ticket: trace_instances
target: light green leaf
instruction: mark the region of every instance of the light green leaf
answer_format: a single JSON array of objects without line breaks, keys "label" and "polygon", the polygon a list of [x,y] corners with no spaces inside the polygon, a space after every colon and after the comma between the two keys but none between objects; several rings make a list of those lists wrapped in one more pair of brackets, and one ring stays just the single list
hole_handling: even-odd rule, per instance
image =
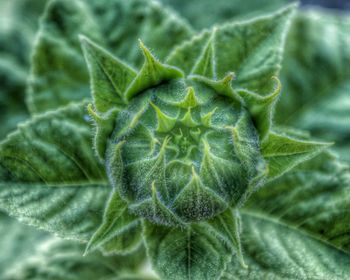
[{"label": "light green leaf", "polygon": [[79,101],[89,96],[89,80],[80,46],[78,35],[82,34],[87,36],[126,61],[134,66],[140,66],[142,62],[142,56],[135,43],[139,37],[151,48],[157,48],[161,60],[167,55],[170,48],[186,39],[192,33],[191,28],[172,12],[161,6],[158,2],[145,0],[133,0],[129,1],[117,0],[94,0],[90,1],[84,0],[52,0],[47,7],[41,23],[32,61],[31,77],[29,84],[28,104],[32,113],[36,113],[56,108],[74,101]]},{"label": "light green leaf", "polygon": [[30,121],[19,126],[18,130],[9,135],[7,139],[0,143],[0,208],[24,222],[56,233],[62,236],[86,241],[98,224],[102,214],[104,204],[109,190],[103,169],[94,156],[91,146],[91,136],[89,120],[85,111],[86,103],[71,105],[63,109],[38,116]]},{"label": "light green leaf", "polygon": [[331,245],[318,240],[311,236],[277,219],[272,219],[262,214],[254,214],[247,212],[242,213],[243,225],[244,230],[242,234],[244,245],[245,259],[249,268],[244,269],[236,262],[230,263],[221,280],[236,280],[240,279],[253,280],[269,279],[278,280],[339,280],[348,279],[350,272],[350,255],[338,250]]},{"label": "light green leaf", "polygon": [[157,226],[148,222],[144,222],[145,230],[144,232],[147,250],[154,269],[160,276],[163,279],[175,280],[180,279],[218,279],[225,268],[227,263],[231,257],[231,251],[222,239],[209,232],[204,224],[193,224],[185,228],[174,228],[161,226]]},{"label": "light green leaf", "polygon": [[114,191],[110,198],[105,211],[103,221],[100,227],[94,234],[87,245],[86,252],[87,253],[102,247],[102,251],[107,254],[112,254],[116,253],[121,254],[125,254],[136,249],[141,244],[141,222],[137,217],[133,216],[128,213],[127,203],[123,201],[118,192]]},{"label": "light green leaf", "polygon": [[234,88],[238,87],[245,88],[263,95],[270,93],[273,88],[271,81],[271,77],[276,75],[280,68],[284,43],[290,20],[296,5],[290,5],[270,15],[249,21],[240,21],[227,24],[209,31],[206,30],[199,35],[177,47],[172,52],[167,59],[167,63],[177,66],[186,72],[186,74],[196,73],[197,66],[204,62],[208,58],[206,54],[208,46],[212,46],[210,52],[213,62],[209,64],[214,68],[214,78],[221,79],[229,72],[235,72],[237,79],[232,82]]},{"label": "light green leaf", "polygon": [[302,162],[311,158],[322,152],[325,149],[331,145],[328,143],[314,142],[310,141],[302,140],[285,135],[271,132],[263,142],[261,147],[263,156],[267,162],[268,166],[268,176],[272,179],[280,176]]}]

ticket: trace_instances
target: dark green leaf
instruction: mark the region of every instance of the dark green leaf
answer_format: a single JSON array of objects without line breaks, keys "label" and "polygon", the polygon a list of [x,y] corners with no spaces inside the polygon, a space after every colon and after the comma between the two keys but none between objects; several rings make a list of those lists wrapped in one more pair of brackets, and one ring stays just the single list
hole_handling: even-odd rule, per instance
[{"label": "dark green leaf", "polygon": [[349,140],[350,134],[349,126],[350,116],[350,97],[349,93],[350,83],[350,16],[328,12],[324,10],[312,10],[305,12],[300,12],[293,26],[287,40],[284,64],[281,73],[282,77],[283,91],[276,113],[276,119],[279,123],[290,124],[303,129],[311,130],[312,134],[320,138],[335,142],[334,150],[339,151],[340,156],[344,159],[350,160]]},{"label": "dark green leaf", "polygon": [[236,262],[230,263],[221,280],[237,280],[241,279],[252,280],[270,279],[277,280],[340,280],[347,279],[350,274],[350,256],[347,254],[338,250],[331,245],[320,241],[291,226],[285,224],[281,221],[277,219],[272,219],[259,214],[244,213],[242,216],[244,230],[242,234],[244,246],[245,258],[247,262],[248,268],[244,269]]},{"label": "dark green leaf", "polygon": [[252,196],[246,207],[256,212],[260,212],[265,216],[272,217],[294,227],[298,230],[307,232],[345,251],[350,252],[349,213],[349,206],[350,168],[346,165],[339,162],[330,155],[326,154],[322,154],[309,162],[305,163],[293,171],[268,184],[262,189]]},{"label": "dark green leaf", "polygon": [[160,58],[164,58],[171,47],[187,38],[192,32],[188,25],[175,15],[155,2],[146,0],[133,0],[129,1],[117,0],[94,0],[90,1],[84,0],[53,0],[49,4],[42,20],[33,56],[28,99],[31,112],[36,113],[59,107],[73,101],[79,101],[89,96],[89,84],[88,76],[80,46],[78,35],[82,34],[87,36],[134,66],[139,66],[142,62],[142,56],[135,43],[139,37],[151,48],[157,47]]},{"label": "dark green leaf", "polygon": [[291,5],[270,15],[249,21],[234,22],[204,32],[174,49],[174,50],[167,59],[168,63],[179,67],[187,74],[196,74],[197,66],[204,59],[208,59],[205,55],[208,44],[211,41],[213,50],[210,52],[213,62],[209,64],[216,69],[213,70],[216,79],[221,79],[229,72],[235,72],[237,79],[232,83],[234,88],[239,87],[243,87],[260,94],[265,95],[272,91],[271,77],[276,75],[280,68],[284,43],[289,24],[295,5]]},{"label": "dark green leaf", "polygon": [[297,139],[283,134],[278,134],[271,132],[263,142],[261,147],[263,156],[267,160],[268,168],[268,176],[272,179],[280,176],[294,167],[299,164],[315,156],[320,153],[330,145],[330,144]]},{"label": "dark green leaf", "polygon": [[103,257],[100,253],[96,253],[83,257],[84,246],[78,243],[51,237],[37,243],[37,248],[31,252],[30,256],[21,259],[17,262],[12,264],[7,270],[5,274],[1,279],[6,280],[46,280],[50,279],[59,280],[86,280],[125,279],[130,275],[134,275],[135,279],[156,279],[139,269],[143,262],[145,255],[143,250],[132,255],[120,257]]},{"label": "dark green leaf", "polygon": [[106,208],[102,224],[92,237],[87,246],[86,252],[92,251],[98,248],[102,248],[102,251],[107,254],[112,254],[116,253],[120,254],[124,254],[134,250],[141,244],[141,222],[137,217],[133,216],[128,213],[127,203],[123,201],[118,192],[114,191],[112,194]]},{"label": "dark green leaf", "polygon": [[262,14],[288,3],[291,0],[251,0],[247,1],[231,0],[218,0],[214,1],[210,0],[160,0],[163,2],[174,7],[175,9],[179,11],[181,15],[186,17],[193,26],[198,29],[201,29],[205,27],[209,27],[215,24],[226,22],[234,18],[242,18],[248,16],[250,17],[257,14]]},{"label": "dark green leaf", "polygon": [[0,207],[13,216],[29,224],[55,232],[62,236],[86,241],[98,224],[102,214],[104,204],[109,190],[103,170],[94,155],[91,145],[91,135],[89,122],[85,110],[86,103],[71,105],[63,109],[35,117],[30,121],[19,126],[18,130],[11,134],[0,145]]},{"label": "dark green leaf", "polygon": [[236,211],[229,209],[207,222],[196,223],[184,228],[173,228],[157,226],[145,221],[145,239],[151,261],[154,269],[165,279],[218,279],[231,257],[236,254],[237,259],[244,268],[245,265],[241,250],[240,235],[241,227],[240,218]]}]

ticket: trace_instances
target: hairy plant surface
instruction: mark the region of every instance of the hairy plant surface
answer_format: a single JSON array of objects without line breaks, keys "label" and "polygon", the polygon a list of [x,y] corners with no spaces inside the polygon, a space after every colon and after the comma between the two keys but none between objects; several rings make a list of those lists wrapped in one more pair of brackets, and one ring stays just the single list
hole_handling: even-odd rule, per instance
[{"label": "hairy plant surface", "polygon": [[[138,0],[124,1],[50,0],[41,21],[32,57],[27,99],[32,118],[21,124],[0,143],[0,209],[21,222],[51,233],[28,228],[5,216],[0,216],[1,248],[9,256],[0,260],[0,279],[225,279],[345,279],[349,277],[348,192],[350,185],[350,168],[326,150],[331,144],[314,140],[308,131],[325,140],[343,139],[342,146],[335,146],[335,150],[347,149],[346,138],[349,132],[345,122],[346,106],[334,105],[339,115],[339,123],[326,98],[337,88],[334,101],[347,100],[345,87],[347,80],[347,21],[330,16],[316,21],[321,12],[298,13],[294,18],[296,4],[291,4],[269,13],[243,20],[237,20],[206,29],[196,34],[188,22],[155,1]],[[221,13],[226,6],[219,3],[211,18],[197,17],[195,28],[225,20]],[[318,70],[317,61],[331,68],[318,83],[309,69]],[[323,129],[317,127],[316,115],[320,117],[330,115]],[[321,34],[333,34],[335,40],[330,44]],[[196,17],[190,7],[183,6],[188,17]],[[300,49],[299,40],[305,41],[305,54]],[[325,83],[330,87],[316,96],[312,90],[323,91]],[[280,0],[264,8],[279,6]],[[237,12],[227,11],[225,19]],[[275,111],[278,125],[274,123]],[[247,12],[240,12],[240,19]]]}]

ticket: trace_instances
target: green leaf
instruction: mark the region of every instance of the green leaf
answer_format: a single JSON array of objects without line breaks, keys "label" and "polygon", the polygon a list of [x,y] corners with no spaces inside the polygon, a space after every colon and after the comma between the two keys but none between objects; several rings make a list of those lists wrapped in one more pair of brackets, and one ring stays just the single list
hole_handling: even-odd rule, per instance
[{"label": "green leaf", "polygon": [[146,280],[157,279],[151,271],[146,271],[143,267],[146,259],[144,247],[140,247],[138,250],[127,256],[120,256],[104,257],[100,253],[96,252],[83,257],[84,245],[77,242],[60,239],[22,224],[0,213],[0,230],[1,236],[0,245],[0,249],[2,253],[0,257],[0,278],[3,280],[45,280],[49,279],[62,280],[79,280],[83,279],[92,280],[119,279],[131,279]]},{"label": "green leaf", "polygon": [[203,222],[191,225],[185,228],[173,228],[158,226],[145,221],[145,239],[151,261],[155,269],[163,279],[218,279],[232,255],[237,254],[239,260],[241,265],[245,266],[241,250],[240,239],[240,219],[236,212],[230,209],[212,219],[207,222]]},{"label": "green leaf", "polygon": [[350,167],[340,162],[329,153],[324,153],[316,158],[303,164],[291,172],[271,182],[253,195],[248,203],[242,211],[243,231],[241,235],[243,244],[244,258],[248,266],[248,270],[243,270],[237,262],[232,261],[222,279],[246,279],[250,280],[271,279],[307,280],[312,279],[347,279],[350,274],[349,266],[350,262],[349,231],[348,223],[349,215],[349,201],[348,190],[350,186]]},{"label": "green leaf", "polygon": [[350,83],[350,38],[349,34],[350,26],[350,16],[343,14],[339,14],[324,10],[307,10],[299,13],[287,39],[285,57],[281,74],[284,93],[282,95],[276,113],[276,121],[283,124],[292,124],[297,127],[309,130],[318,138],[336,142],[335,149],[343,159],[350,160],[349,140],[350,97],[349,93]]},{"label": "green leaf", "polygon": [[107,205],[102,224],[92,237],[89,242],[86,249],[86,253],[90,252],[101,247],[103,252],[109,254],[117,253],[122,254],[128,253],[136,249],[141,244],[141,222],[137,217],[133,216],[128,213],[127,203],[123,201],[118,192],[114,191],[111,196]]},{"label": "green leaf", "polygon": [[[293,4],[270,15],[249,21],[233,22],[211,30],[206,31],[177,47],[173,51],[167,59],[167,63],[181,68],[187,75],[197,73],[197,69],[198,65],[205,64],[209,54],[213,61],[209,64],[214,68],[214,78],[221,79],[229,72],[235,72],[237,79],[232,82],[234,88],[238,87],[245,88],[263,95],[270,93],[273,88],[270,81],[271,77],[276,75],[280,68],[284,43],[290,20],[296,5]],[[209,78],[213,78],[210,73]],[[209,46],[210,52],[207,51]]]},{"label": "green leaf", "polygon": [[25,257],[10,265],[4,275],[1,279],[6,280],[44,280],[48,279],[63,280],[79,280],[83,279],[92,280],[119,279],[125,279],[129,275],[135,275],[135,279],[153,279],[150,275],[140,271],[140,267],[145,257],[144,250],[140,251],[128,256],[103,257],[100,253],[96,253],[83,257],[82,253],[84,249],[82,244],[71,241],[64,240],[53,237],[49,237],[36,243],[37,247],[33,250],[29,256]]},{"label": "green leaf", "polygon": [[311,236],[277,219],[272,219],[262,214],[254,214],[247,212],[242,213],[243,225],[244,230],[242,234],[244,245],[245,259],[248,265],[248,269],[244,269],[236,262],[231,262],[221,280],[241,279],[256,280],[266,279],[283,280],[300,280],[323,279],[341,280],[349,278],[350,272],[350,255],[338,250],[329,244],[318,240]]},{"label": "green leaf", "polygon": [[39,15],[43,9],[46,0],[39,0],[34,2],[29,0],[2,0],[0,4],[0,16],[1,20],[0,33],[0,78],[1,82],[0,95],[0,121],[1,125],[0,132],[0,139],[3,139],[7,133],[15,129],[18,123],[25,120],[28,116],[28,111],[25,104],[25,90],[28,67],[29,69],[30,54],[34,40],[36,28],[37,28]]},{"label": "green leaf", "polygon": [[140,48],[142,51],[144,58],[144,63],[142,67],[137,75],[133,81],[127,89],[125,95],[126,100],[129,100],[137,94],[149,88],[153,87],[170,80],[183,77],[184,75],[181,70],[180,70],[175,67],[163,64],[155,58],[148,48],[147,49],[141,40],[140,43]]},{"label": "green leaf", "polygon": [[125,104],[124,94],[126,90],[136,76],[137,73],[130,67],[111,55],[105,50],[89,40],[86,37],[82,36],[80,38],[86,61],[89,68],[92,93],[94,104],[98,112],[104,113],[111,109],[120,107]]},{"label": "green leaf", "polygon": [[48,235],[43,232],[34,230],[34,229],[19,223],[15,220],[10,218],[4,214],[0,212],[0,232],[1,236],[0,243],[0,249],[2,253],[0,256],[0,278],[3,279],[4,275],[9,268],[16,263],[20,262],[21,260],[31,256],[33,250],[35,250],[36,244],[41,241],[47,239]]},{"label": "green leaf", "polygon": [[218,279],[220,276],[231,256],[231,251],[220,238],[215,236],[212,232],[208,232],[205,224],[193,224],[185,228],[180,228],[157,226],[148,222],[144,222],[145,232],[144,230],[146,245],[151,262],[154,269],[160,276],[163,279],[175,280],[180,279]]},{"label": "green leaf", "polygon": [[199,30],[206,27],[210,27],[216,24],[227,22],[233,18],[238,18],[251,17],[257,14],[265,14],[269,11],[286,4],[290,3],[290,0],[260,0],[238,1],[216,0],[215,2],[211,0],[194,0],[190,1],[186,0],[161,0],[161,2],[168,4],[175,8],[182,16],[186,17],[193,27]]},{"label": "green leaf", "polygon": [[2,85],[0,91],[0,121],[1,125],[0,134],[0,139],[3,139],[7,133],[15,129],[16,125],[20,122],[24,120],[28,117],[28,113],[24,103],[24,97],[25,79],[26,75],[24,67],[10,57],[7,53],[3,54],[0,51],[0,80],[2,81]]},{"label": "green leaf", "polygon": [[310,141],[302,140],[285,135],[271,132],[263,142],[261,147],[263,156],[267,162],[268,166],[268,176],[272,179],[280,176],[294,167],[299,164],[319,154],[325,149],[331,145],[328,143],[314,142]]},{"label": "green leaf", "polygon": [[53,0],[48,5],[42,19],[32,59],[31,77],[29,83],[28,104],[32,113],[37,113],[56,108],[74,101],[79,101],[89,96],[89,84],[88,73],[86,69],[83,56],[80,49],[79,34],[87,35],[102,46],[133,66],[140,66],[142,62],[142,56],[135,43],[139,37],[151,48],[157,47],[160,60],[168,54],[168,49],[187,38],[192,34],[191,28],[180,18],[154,1],[142,0],[125,1],[121,0],[93,0],[89,1],[83,0]]},{"label": "green leaf", "polygon": [[35,117],[30,121],[19,126],[18,130],[9,135],[7,139],[0,143],[0,208],[24,222],[58,234],[64,237],[86,241],[98,224],[100,219],[109,189],[102,166],[98,162],[91,147],[91,136],[89,120],[85,111],[86,103],[81,103]]},{"label": "green leaf", "polygon": [[307,232],[311,235],[328,243],[335,247],[350,253],[349,215],[349,198],[348,194],[350,186],[350,169],[348,165],[339,162],[334,156],[324,153],[314,159],[301,165],[293,171],[271,182],[259,191],[254,194],[246,206],[250,211],[259,212],[266,216],[273,217],[281,221],[302,232]]}]

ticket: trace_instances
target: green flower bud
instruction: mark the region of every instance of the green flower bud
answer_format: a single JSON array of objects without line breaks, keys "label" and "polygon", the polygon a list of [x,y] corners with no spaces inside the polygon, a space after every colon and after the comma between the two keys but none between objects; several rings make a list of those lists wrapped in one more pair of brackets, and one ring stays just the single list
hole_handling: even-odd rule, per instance
[{"label": "green flower bud", "polygon": [[82,38],[83,48],[91,76],[94,101],[94,108],[90,105],[88,109],[96,124],[95,146],[98,157],[105,163],[111,185],[127,203],[130,212],[158,224],[180,226],[190,223],[210,219],[231,207],[239,207],[255,189],[267,179],[282,174],[300,161],[299,156],[292,158],[284,158],[290,155],[288,151],[282,155],[272,153],[264,155],[264,151],[274,150],[277,143],[291,146],[307,144],[271,133],[271,120],[273,109],[281,89],[278,79],[273,77],[276,84],[272,92],[263,95],[241,88],[235,89],[232,85],[236,74],[229,72],[219,79],[215,70],[214,49],[215,28],[189,74],[177,67],[161,63],[152,54],[140,41],[140,47],[144,56],[144,64],[138,73],[86,38]]}]

